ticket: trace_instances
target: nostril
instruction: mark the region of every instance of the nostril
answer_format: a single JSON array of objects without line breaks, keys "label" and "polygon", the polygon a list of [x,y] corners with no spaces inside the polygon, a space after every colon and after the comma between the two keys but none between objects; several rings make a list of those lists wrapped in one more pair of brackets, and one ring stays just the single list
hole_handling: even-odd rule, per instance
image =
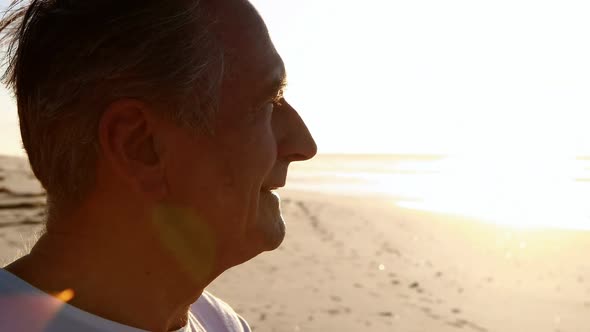
[{"label": "nostril", "polygon": [[309,134],[308,139],[298,141],[293,144],[289,146],[282,146],[284,152],[282,160],[286,160],[290,162],[295,161],[302,161],[310,159],[314,157],[318,152],[318,148],[313,138]]},{"label": "nostril", "polygon": [[287,160],[290,162],[302,161],[310,159],[316,154],[314,153],[313,155],[303,154],[293,154],[288,157]]},{"label": "nostril", "polygon": [[310,133],[301,150],[301,153],[298,154],[298,160],[300,161],[307,160],[312,158],[317,154],[318,148],[316,143]]}]

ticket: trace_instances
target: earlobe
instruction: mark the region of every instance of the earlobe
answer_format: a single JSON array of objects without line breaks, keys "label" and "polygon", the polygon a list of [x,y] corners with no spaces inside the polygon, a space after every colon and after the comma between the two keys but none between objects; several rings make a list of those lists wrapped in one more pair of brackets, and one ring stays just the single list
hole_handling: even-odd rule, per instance
[{"label": "earlobe", "polygon": [[166,187],[159,154],[155,146],[155,142],[158,131],[157,123],[150,116],[150,110],[145,103],[135,100],[119,100],[109,105],[102,115],[99,126],[99,137],[101,153],[110,167],[123,181],[142,193],[157,199],[161,196],[166,194]]}]

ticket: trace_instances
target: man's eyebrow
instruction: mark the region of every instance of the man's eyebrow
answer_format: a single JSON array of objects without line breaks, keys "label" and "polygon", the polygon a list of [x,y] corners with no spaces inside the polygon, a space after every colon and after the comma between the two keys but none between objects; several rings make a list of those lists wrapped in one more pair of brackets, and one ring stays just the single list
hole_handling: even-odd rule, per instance
[{"label": "man's eyebrow", "polygon": [[281,77],[280,79],[274,81],[273,84],[273,92],[274,92],[272,96],[276,99],[280,99],[279,100],[283,98],[284,91],[287,87],[288,83],[286,73],[284,73]]},{"label": "man's eyebrow", "polygon": [[267,79],[269,80],[263,84],[264,86],[257,100],[261,102],[265,102],[270,100],[281,99],[284,90],[287,86],[287,77],[285,69],[283,68],[279,75],[273,75]]}]

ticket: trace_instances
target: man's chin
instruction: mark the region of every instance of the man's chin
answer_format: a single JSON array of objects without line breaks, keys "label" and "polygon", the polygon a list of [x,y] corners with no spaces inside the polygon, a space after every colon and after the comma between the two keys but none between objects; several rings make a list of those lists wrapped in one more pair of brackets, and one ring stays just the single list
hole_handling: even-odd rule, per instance
[{"label": "man's chin", "polygon": [[286,225],[280,209],[280,199],[278,194],[268,191],[263,191],[260,195],[258,213],[257,227],[261,238],[260,239],[261,251],[270,251],[278,248],[285,238],[286,232]]},{"label": "man's chin", "polygon": [[262,235],[263,237],[262,241],[263,251],[271,251],[277,249],[282,243],[285,237],[286,233],[286,228],[285,224],[282,220],[273,224],[272,230],[269,230]]},{"label": "man's chin", "polygon": [[258,224],[254,234],[251,234],[248,238],[247,243],[244,244],[239,251],[238,257],[233,257],[239,260],[232,265],[241,264],[255,257],[264,252],[276,250],[281,245],[285,237],[286,231],[285,222],[277,222],[269,223],[267,219],[265,222]]}]

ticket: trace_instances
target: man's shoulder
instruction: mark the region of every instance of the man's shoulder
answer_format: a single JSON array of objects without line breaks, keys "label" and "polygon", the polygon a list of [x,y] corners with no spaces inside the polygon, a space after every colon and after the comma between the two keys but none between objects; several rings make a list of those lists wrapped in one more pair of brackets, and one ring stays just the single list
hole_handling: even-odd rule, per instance
[{"label": "man's shoulder", "polygon": [[5,269],[0,269],[0,331],[34,331],[57,332],[75,331],[96,332],[102,331],[119,332],[141,332],[142,330],[124,325],[92,314],[72,306],[55,297],[40,290]]},{"label": "man's shoulder", "polygon": [[199,321],[207,331],[247,332],[251,331],[246,321],[233,310],[230,305],[205,290],[200,298],[191,306],[190,311]]}]

